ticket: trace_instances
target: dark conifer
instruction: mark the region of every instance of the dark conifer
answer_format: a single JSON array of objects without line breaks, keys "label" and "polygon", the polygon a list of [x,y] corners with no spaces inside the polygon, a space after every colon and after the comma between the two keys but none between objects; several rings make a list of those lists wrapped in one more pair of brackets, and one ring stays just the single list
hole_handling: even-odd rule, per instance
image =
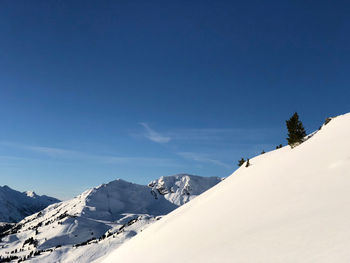
[{"label": "dark conifer", "polygon": [[306,133],[302,123],[299,119],[299,117],[297,113],[294,113],[292,117],[288,120],[286,122],[287,127],[288,131],[288,136],[287,140],[289,145],[294,146],[299,143],[302,143],[304,138],[306,135]]},{"label": "dark conifer", "polygon": [[238,166],[240,167],[241,166],[245,163],[245,159],[243,158],[241,158],[238,162]]}]

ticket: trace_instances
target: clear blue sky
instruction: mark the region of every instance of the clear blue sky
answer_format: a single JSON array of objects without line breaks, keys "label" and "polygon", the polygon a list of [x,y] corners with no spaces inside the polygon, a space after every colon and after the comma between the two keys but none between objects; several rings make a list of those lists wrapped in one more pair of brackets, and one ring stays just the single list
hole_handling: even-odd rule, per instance
[{"label": "clear blue sky", "polygon": [[318,128],[326,117],[348,112],[350,93],[350,5],[348,1],[110,1],[22,1],[2,0],[0,7],[0,185],[6,184],[18,190],[31,190],[65,199],[78,194],[87,188],[119,178],[138,183],[145,183],[160,176],[178,173],[189,173],[207,176],[227,176],[237,168],[237,160],[241,157],[250,157],[286,141],[285,121],[297,110],[309,133]]}]

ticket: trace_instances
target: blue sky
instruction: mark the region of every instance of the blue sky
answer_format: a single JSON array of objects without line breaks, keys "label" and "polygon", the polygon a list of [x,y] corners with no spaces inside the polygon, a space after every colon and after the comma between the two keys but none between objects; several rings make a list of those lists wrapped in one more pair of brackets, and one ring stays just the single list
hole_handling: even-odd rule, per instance
[{"label": "blue sky", "polygon": [[349,12],[350,4],[345,1],[94,1],[6,1],[0,1],[0,184],[23,191],[28,189],[66,199],[78,194],[87,188],[119,178],[138,183],[145,183],[160,176],[178,173],[189,173],[207,176],[227,176],[237,168],[237,160],[241,157],[250,157],[286,142],[285,121],[297,110],[309,133],[318,128],[326,117],[349,112],[350,25]]}]

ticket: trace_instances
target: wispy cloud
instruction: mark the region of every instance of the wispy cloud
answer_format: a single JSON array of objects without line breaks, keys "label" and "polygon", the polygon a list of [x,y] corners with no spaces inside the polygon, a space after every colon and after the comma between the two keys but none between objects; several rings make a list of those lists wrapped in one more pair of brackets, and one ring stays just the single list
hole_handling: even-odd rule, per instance
[{"label": "wispy cloud", "polygon": [[227,168],[232,168],[232,166],[230,166],[227,164],[219,160],[211,158],[208,155],[191,152],[178,152],[177,154],[182,157],[186,159],[192,160],[194,161],[206,163],[210,163],[216,165]]},{"label": "wispy cloud", "polygon": [[171,142],[178,143],[209,145],[219,145],[223,143],[228,144],[228,143],[235,144],[258,143],[262,141],[265,141],[273,136],[277,136],[279,131],[278,129],[272,128],[176,128],[159,133],[159,132],[150,127],[150,125],[144,122],[139,123],[144,129],[144,131],[131,134],[131,136],[139,137],[142,136],[154,142],[163,144]]},{"label": "wispy cloud", "polygon": [[[55,148],[56,147],[37,146],[29,145],[10,142],[0,142],[0,145],[19,149],[32,152],[41,154],[48,157],[56,159],[90,161],[108,164],[127,164],[134,163],[135,165],[152,166],[179,166],[173,159],[168,158],[146,157],[136,157],[120,156],[106,155],[92,154],[84,152],[69,149]],[[15,158],[14,156],[10,158]]]},{"label": "wispy cloud", "polygon": [[125,163],[133,163],[136,165],[148,166],[165,167],[171,166],[176,167],[181,166],[177,162],[172,159],[168,158],[164,158],[140,157],[125,157],[105,156],[101,156],[103,157],[99,160],[104,163],[111,163],[109,164],[118,163],[118,164]]},{"label": "wispy cloud", "polygon": [[154,142],[159,143],[168,143],[171,139],[171,137],[165,136],[157,132],[150,127],[147,123],[141,122],[139,124],[144,127],[145,131],[145,132],[144,136],[148,139]]},{"label": "wispy cloud", "polygon": [[[136,134],[137,137],[141,136],[158,143],[167,144],[167,149],[173,153],[185,159],[204,164],[210,164],[232,169],[232,165],[228,165],[228,156],[235,156],[232,158],[237,158],[242,155],[247,156],[253,156],[260,153],[264,148],[265,152],[274,147],[268,144],[261,144],[261,142],[271,141],[271,138],[278,135],[279,130],[275,128],[261,128],[257,127],[249,128],[176,128],[165,130],[161,133],[154,130],[146,123],[139,123],[145,130],[145,132]],[[218,155],[224,158],[222,160],[216,156]],[[204,153],[216,153],[214,154],[206,154]]]},{"label": "wispy cloud", "polygon": [[72,150],[58,148],[48,147],[38,146],[34,146],[22,145],[22,146],[24,149],[40,153],[53,157],[63,156],[70,157],[76,157],[81,158],[79,157],[84,157],[88,156],[87,154],[80,152]]},{"label": "wispy cloud", "polygon": [[88,156],[88,154],[81,152],[68,149],[57,148],[53,147],[40,146],[30,145],[20,143],[12,142],[0,142],[0,145],[23,150],[33,152],[40,153],[47,156],[52,157],[57,157],[76,158],[80,158]]},{"label": "wispy cloud", "polygon": [[20,157],[16,156],[4,155],[0,155],[0,160],[13,160],[17,161],[18,160],[27,160],[27,158]]},{"label": "wispy cloud", "polygon": [[248,129],[240,128],[204,128],[194,129],[189,128],[185,129],[175,129],[167,133],[174,141],[196,141],[217,143],[221,141],[229,142],[256,141],[261,141],[275,133],[277,129],[263,128],[246,128]]}]

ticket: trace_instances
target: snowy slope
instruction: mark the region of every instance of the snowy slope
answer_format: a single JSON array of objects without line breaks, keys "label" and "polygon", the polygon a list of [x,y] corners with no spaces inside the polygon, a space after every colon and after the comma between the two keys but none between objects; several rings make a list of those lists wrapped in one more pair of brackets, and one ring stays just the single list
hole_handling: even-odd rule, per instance
[{"label": "snowy slope", "polygon": [[14,190],[7,186],[0,187],[0,222],[17,222],[21,220],[25,217],[35,213],[43,209],[49,205],[55,203],[60,202],[59,200],[54,198],[43,195],[44,196],[38,196],[35,192],[29,191],[23,193],[18,191]]},{"label": "snowy slope", "polygon": [[[0,244],[0,256],[12,255],[22,259],[32,253],[41,254],[29,259],[33,262],[91,262],[100,258],[116,248],[152,223],[160,219],[160,217],[180,206],[168,198],[166,194],[160,194],[155,185],[152,189],[148,186],[135,184],[118,179],[109,183],[90,189],[73,199],[52,205],[34,215],[27,217],[5,233]],[[159,178],[160,179],[153,182],[164,181],[163,187],[175,189],[178,185],[175,200],[185,200],[181,195],[186,195],[186,202],[222,180],[216,177],[210,178],[188,175],[184,174]]]},{"label": "snowy slope", "polygon": [[115,262],[168,262],[203,262],[237,262],[242,263],[271,262],[319,262],[350,262],[350,125],[350,113],[335,118],[307,141],[292,149],[288,146],[256,157],[250,160],[251,166],[247,167],[243,166],[226,179],[197,198],[172,212],[120,247],[107,257],[104,263]]}]

